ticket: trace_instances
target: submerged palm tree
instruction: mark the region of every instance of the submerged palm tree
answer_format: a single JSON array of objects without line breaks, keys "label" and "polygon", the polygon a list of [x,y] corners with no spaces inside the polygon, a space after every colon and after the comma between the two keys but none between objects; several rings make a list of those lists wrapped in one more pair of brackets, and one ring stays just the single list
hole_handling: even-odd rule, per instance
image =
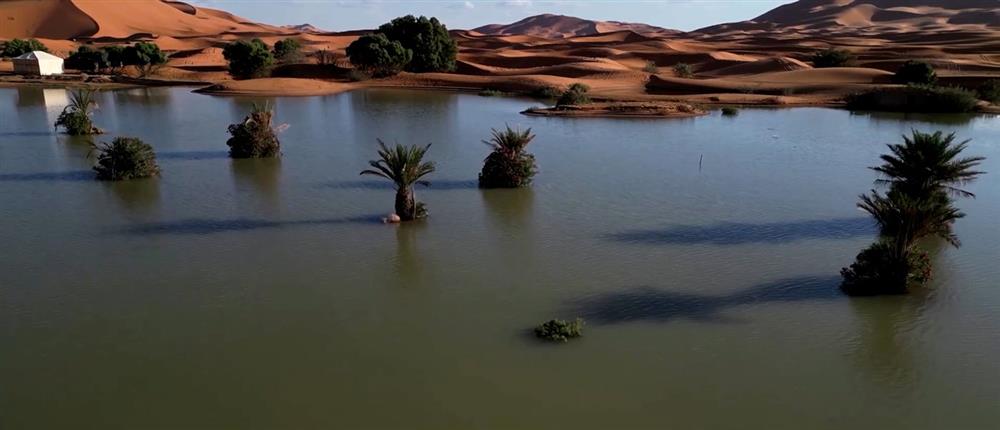
[{"label": "submerged palm tree", "polygon": [[57,128],[61,126],[65,129],[67,134],[74,135],[83,135],[100,134],[101,130],[95,127],[90,118],[91,112],[97,105],[94,95],[94,91],[89,89],[79,89],[70,92],[70,102],[62,111],[54,125]]},{"label": "submerged palm tree", "polygon": [[959,158],[971,140],[955,143],[955,134],[944,135],[941,131],[930,134],[914,130],[911,137],[904,136],[904,143],[888,145],[891,153],[882,155],[883,164],[870,168],[884,175],[876,183],[889,186],[913,198],[927,198],[941,190],[951,195],[974,198],[973,194],[959,187],[974,180],[984,172],[973,170],[985,159],[981,157]]},{"label": "submerged palm tree", "polygon": [[260,104],[254,103],[248,116],[240,123],[232,124],[227,128],[232,137],[226,142],[230,149],[230,156],[234,158],[263,158],[280,156],[280,142],[277,137],[277,133],[283,129],[284,125],[278,128],[273,127],[272,123],[274,111],[270,103]]},{"label": "submerged palm tree", "polygon": [[98,179],[113,181],[150,177],[158,175],[160,171],[156,161],[156,157],[152,146],[137,138],[123,137],[117,137],[110,143],[102,143],[98,145],[94,145],[94,149],[98,151],[97,163],[94,167]]},{"label": "submerged palm tree", "polygon": [[529,185],[536,171],[535,159],[532,154],[525,152],[525,147],[536,137],[531,132],[530,128],[523,131],[508,127],[503,131],[493,129],[491,139],[483,142],[494,150],[485,160],[483,168],[479,176],[479,186],[483,188],[515,188]]},{"label": "submerged palm tree", "polygon": [[409,221],[426,217],[427,213],[422,203],[416,202],[413,188],[414,184],[429,185],[429,183],[422,178],[435,171],[435,164],[431,162],[424,162],[423,158],[431,145],[421,147],[416,145],[408,146],[397,144],[390,149],[381,139],[378,139],[379,149],[379,159],[370,161],[371,169],[362,170],[361,175],[374,175],[393,181],[396,187],[395,211],[402,221]]}]

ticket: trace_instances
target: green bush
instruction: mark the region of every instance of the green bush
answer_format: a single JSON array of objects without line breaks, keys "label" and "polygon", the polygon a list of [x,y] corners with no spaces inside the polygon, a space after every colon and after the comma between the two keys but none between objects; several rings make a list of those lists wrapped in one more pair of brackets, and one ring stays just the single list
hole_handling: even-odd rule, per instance
[{"label": "green bush", "polygon": [[299,41],[291,38],[287,38],[276,42],[273,48],[273,55],[278,62],[285,63],[292,63],[301,61],[302,57],[302,53],[301,52],[302,46]]},{"label": "green bush", "polygon": [[88,46],[80,46],[75,52],[71,53],[64,63],[65,67],[72,69],[83,71],[96,72],[110,67],[109,58],[109,51],[101,49],[95,49]]},{"label": "green bush", "polygon": [[978,97],[982,100],[995,104],[1000,104],[1000,80],[989,80],[977,88]]},{"label": "green bush", "polygon": [[497,97],[506,95],[506,93],[502,91],[495,89],[487,89],[489,88],[481,90],[478,94],[479,96],[486,97]]},{"label": "green bush", "polygon": [[90,117],[92,111],[96,106],[96,102],[93,91],[88,89],[81,89],[70,92],[70,103],[63,109],[54,125],[57,128],[61,126],[65,129],[66,133],[70,135],[85,135],[100,134],[101,130],[95,127]]},{"label": "green bush", "polygon": [[122,54],[124,59],[125,64],[137,67],[143,77],[148,75],[167,62],[167,57],[155,43],[144,42],[140,42],[125,48]]},{"label": "green bush", "polygon": [[115,181],[150,177],[160,174],[153,148],[139,139],[127,137],[116,137],[110,144],[104,143],[96,146],[98,153],[98,160],[93,169],[97,172],[97,179]]},{"label": "green bush", "polygon": [[375,77],[383,77],[395,75],[404,69],[411,61],[413,57],[412,51],[405,48],[400,42],[391,40],[384,34],[370,34],[361,37],[347,47],[346,52],[352,64],[357,68]]},{"label": "green bush", "polygon": [[959,88],[918,85],[912,85],[907,87],[897,88],[879,88],[850,95],[846,99],[848,109],[857,110],[889,111],[896,112],[954,113],[971,112],[975,110],[978,102],[976,94],[970,91]]},{"label": "green bush", "polygon": [[0,57],[13,58],[34,51],[38,51],[49,52],[46,46],[36,39],[13,39],[0,45]]},{"label": "green bush", "polygon": [[446,72],[455,70],[458,49],[456,43],[451,37],[446,27],[435,18],[419,17],[408,15],[393,20],[389,23],[380,26],[376,33],[385,35],[389,40],[399,42],[403,47],[412,52],[412,59],[405,66],[406,71],[418,73],[429,72]]},{"label": "green bush", "polygon": [[590,103],[591,100],[587,94],[590,88],[587,85],[579,83],[574,83],[565,91],[560,95],[556,105],[559,106],[566,106],[586,104]]},{"label": "green bush", "polygon": [[107,67],[116,73],[121,71],[126,65],[126,54],[127,47],[120,45],[111,45],[102,47],[101,50],[105,53],[106,57]]},{"label": "green bush", "polygon": [[585,323],[583,319],[578,318],[573,321],[566,321],[555,319],[542,323],[534,329],[535,336],[545,340],[560,342],[566,342],[570,339],[582,336],[582,331]]},{"label": "green bush", "polygon": [[932,85],[937,82],[937,75],[933,67],[928,63],[920,61],[910,60],[900,67],[892,78],[894,83],[901,84]]},{"label": "green bush", "polygon": [[242,40],[231,43],[225,46],[223,52],[224,58],[229,62],[229,72],[234,78],[241,79],[257,78],[267,76],[271,67],[274,63],[274,57],[267,45],[259,39],[256,38],[251,40]]},{"label": "green bush", "polygon": [[492,139],[482,142],[492,148],[492,152],[486,159],[479,177],[479,187],[484,188],[515,188],[529,185],[537,171],[534,156],[525,151],[526,146],[535,138],[530,129],[522,131],[508,127],[503,131],[492,129]]},{"label": "green bush", "polygon": [[739,113],[739,109],[735,107],[727,106],[727,107],[722,107],[721,112],[723,116],[737,116]]},{"label": "green bush", "polygon": [[813,54],[811,61],[816,68],[846,67],[854,60],[854,56],[849,51],[834,48],[830,48]]},{"label": "green bush", "polygon": [[841,289],[847,294],[853,296],[862,296],[892,294],[904,294],[908,291],[910,286],[922,286],[932,278],[932,267],[928,255],[921,251],[910,251],[902,258],[896,257],[891,245],[883,241],[879,241],[859,253],[854,263],[850,267],[841,269],[842,280]]},{"label": "green bush", "polygon": [[528,94],[534,98],[548,100],[554,100],[558,98],[562,95],[562,92],[557,88],[549,86],[545,86],[534,89]]},{"label": "green bush", "polygon": [[269,104],[262,105],[254,104],[250,112],[243,122],[232,124],[227,128],[232,137],[226,142],[230,149],[230,157],[235,158],[264,158],[280,156],[280,142],[277,137],[277,132],[272,125],[273,117],[273,110]]},{"label": "green bush", "polygon": [[679,77],[685,78],[689,78],[693,76],[693,69],[689,64],[685,63],[676,63],[673,67],[674,74]]},{"label": "green bush", "polygon": [[647,61],[643,68],[644,71],[651,74],[654,74],[658,72],[658,67],[655,61]]}]

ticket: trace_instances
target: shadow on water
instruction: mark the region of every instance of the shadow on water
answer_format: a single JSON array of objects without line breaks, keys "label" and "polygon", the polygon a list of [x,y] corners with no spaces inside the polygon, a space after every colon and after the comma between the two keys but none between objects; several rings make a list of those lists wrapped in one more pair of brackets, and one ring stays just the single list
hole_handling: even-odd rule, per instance
[{"label": "shadow on water", "polygon": [[375,215],[307,220],[278,221],[244,218],[222,219],[196,218],[173,222],[141,224],[124,229],[118,232],[130,235],[205,235],[230,232],[250,231],[265,229],[277,229],[293,227],[346,224],[382,224],[381,216]]},{"label": "shadow on water", "polygon": [[649,287],[632,288],[620,292],[606,293],[572,302],[574,313],[599,324],[609,324],[644,321],[664,323],[674,319],[686,319],[705,322],[729,322],[733,320],[723,315],[723,311],[744,306],[771,303],[835,300],[846,300],[837,287],[841,281],[839,276],[824,277],[803,277],[786,279],[755,286],[726,295],[706,295],[671,291]]},{"label": "shadow on water", "polygon": [[163,152],[157,154],[157,158],[163,160],[172,160],[189,161],[222,159],[229,158],[228,152],[224,151],[175,151],[173,152]]},{"label": "shadow on water", "polygon": [[54,182],[61,181],[68,181],[72,182],[81,181],[95,181],[95,172],[87,170],[80,171],[54,172],[17,173],[0,174],[0,182],[25,182],[38,181],[43,182],[50,181]]},{"label": "shadow on water", "polygon": [[256,159],[235,159],[231,161],[231,171],[235,182],[238,188],[249,188],[262,194],[272,200],[276,200],[280,186],[281,169],[282,163],[279,157],[274,158]]},{"label": "shadow on water", "polygon": [[866,218],[836,218],[838,219],[796,221],[768,223],[740,223],[724,222],[703,226],[681,225],[659,230],[655,229],[645,230],[631,230],[609,235],[610,240],[643,244],[703,244],[732,245],[756,243],[784,243],[808,239],[847,239],[874,235],[876,231],[873,222]]},{"label": "shadow on water", "polygon": [[[395,190],[395,185],[388,181],[379,181],[358,180],[354,181],[344,181],[325,183],[320,186],[338,189],[371,190]],[[478,189],[478,182],[474,180],[431,180],[429,186],[417,186],[416,190],[438,190],[442,191]]]},{"label": "shadow on water", "polygon": [[160,196],[159,189],[159,181],[154,178],[150,179],[139,179],[126,181],[108,182],[106,184],[107,189],[115,196],[115,200],[126,210],[134,212],[147,212],[154,211],[158,206]]}]

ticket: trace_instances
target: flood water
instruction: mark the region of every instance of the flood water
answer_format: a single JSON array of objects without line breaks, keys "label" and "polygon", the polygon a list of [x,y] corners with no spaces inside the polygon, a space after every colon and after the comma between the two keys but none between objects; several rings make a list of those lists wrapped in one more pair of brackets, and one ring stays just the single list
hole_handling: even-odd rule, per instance
[{"label": "flood water", "polygon": [[[162,177],[115,184],[94,181],[86,142],[54,133],[51,126],[67,98],[62,90],[0,88],[0,429],[495,429],[996,428],[1000,408],[1000,119],[984,117],[916,117],[858,115],[834,109],[744,110],[738,116],[672,120],[553,119],[519,116],[533,101],[448,93],[375,90],[323,97],[273,99],[279,123],[287,123],[281,160],[229,160],[226,126],[241,119],[254,100],[196,95],[183,88],[102,92],[94,122],[110,134],[140,137],[156,148]],[[963,248],[935,247],[936,279],[931,289],[903,297],[848,299],[838,291],[839,270],[874,239],[874,227],[854,204],[872,185],[877,156],[911,129],[956,131],[990,173],[967,188],[979,197],[958,202],[968,216],[955,226]],[[389,184],[359,174],[376,152],[376,139],[432,145],[428,155],[438,166],[430,187],[416,190],[432,215],[424,222],[392,227],[378,221],[392,210],[394,192]],[[480,191],[475,179],[490,148],[479,142],[503,124],[533,128],[539,173],[531,189]],[[537,342],[529,330],[544,319],[586,318],[585,337],[560,346]]]}]

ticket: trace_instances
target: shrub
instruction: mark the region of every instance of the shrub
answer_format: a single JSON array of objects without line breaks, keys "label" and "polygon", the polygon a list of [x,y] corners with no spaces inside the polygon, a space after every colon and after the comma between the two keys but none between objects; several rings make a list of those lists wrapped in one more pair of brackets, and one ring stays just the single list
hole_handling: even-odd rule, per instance
[{"label": "shrub", "polygon": [[982,100],[995,104],[1000,104],[1000,80],[989,80],[981,85],[977,90],[978,97]]},{"label": "shrub", "polygon": [[301,50],[302,46],[299,41],[291,38],[287,38],[276,42],[273,48],[273,55],[278,62],[285,63],[291,63],[299,61],[302,59]]},{"label": "shrub", "polygon": [[739,113],[739,109],[735,107],[727,106],[727,107],[722,107],[721,112],[723,116],[737,116]]},{"label": "shrub", "polygon": [[502,96],[506,95],[506,93],[502,91],[495,89],[482,89],[478,94],[479,96],[486,97],[495,97]]},{"label": "shrub", "polygon": [[549,100],[553,100],[559,98],[563,93],[557,88],[549,86],[545,86],[537,88],[530,92],[530,96],[534,98]]},{"label": "shrub", "polygon": [[848,65],[854,60],[854,56],[849,51],[834,48],[830,48],[813,54],[811,61],[816,68],[844,67]]},{"label": "shrub", "polygon": [[915,286],[923,285],[932,278],[932,269],[928,255],[921,251],[909,251],[902,257],[898,257],[892,250],[892,245],[884,241],[879,241],[859,253],[854,263],[850,267],[841,269],[842,281],[841,288],[847,295],[860,296],[891,294],[905,294],[910,286]]},{"label": "shrub", "polygon": [[654,74],[658,72],[658,68],[657,64],[653,61],[647,61],[645,65],[644,66],[643,70],[648,73]]},{"label": "shrub", "polygon": [[573,321],[566,321],[555,319],[542,323],[534,329],[535,335],[542,339],[559,342],[566,342],[570,339],[582,336],[582,331],[585,323],[583,319],[579,318]]},{"label": "shrub", "polygon": [[846,99],[848,109],[855,110],[865,110],[907,112],[946,113],[961,113],[974,111],[978,102],[976,95],[970,91],[958,88],[911,85],[903,88],[878,88],[855,94],[849,95]]},{"label": "shrub", "polygon": [[676,63],[673,67],[674,74],[679,77],[685,78],[689,78],[693,76],[693,69],[689,64],[685,63]]},{"label": "shrub", "polygon": [[10,58],[15,57],[34,51],[38,51],[49,52],[46,46],[36,39],[13,39],[7,42],[0,44],[0,57],[6,57]]},{"label": "shrub", "polygon": [[323,65],[330,65],[335,64],[336,58],[334,52],[327,49],[321,49],[314,54],[318,64]]},{"label": "shrub", "polygon": [[70,96],[70,103],[63,109],[54,125],[57,128],[61,126],[65,129],[67,134],[72,135],[83,135],[100,134],[101,130],[94,126],[90,117],[91,112],[96,106],[96,101],[93,96],[93,91],[88,89],[71,91]]},{"label": "shrub", "polygon": [[227,45],[223,51],[224,58],[229,62],[229,72],[234,78],[243,79],[262,77],[267,75],[271,66],[274,64],[274,58],[266,43],[256,38],[249,41],[245,40],[236,41]]},{"label": "shrub", "polygon": [[905,63],[897,71],[893,77],[893,82],[899,84],[906,84],[929,85],[936,83],[937,79],[936,72],[930,64],[925,62],[910,60]]},{"label": "shrub", "polygon": [[93,168],[97,173],[97,179],[115,181],[150,177],[159,174],[159,169],[153,148],[139,139],[127,137],[116,137],[110,144],[103,143],[95,147],[99,153],[97,163]]},{"label": "shrub", "polygon": [[508,126],[504,131],[493,129],[491,140],[482,142],[494,149],[486,159],[479,177],[479,187],[484,188],[515,188],[529,185],[537,170],[534,156],[524,151],[526,147],[535,137],[529,129],[523,131],[512,129]]},{"label": "shrub", "polygon": [[592,102],[587,94],[590,88],[587,85],[579,83],[574,83],[565,91],[560,95],[557,101],[557,106],[563,106],[587,104]]},{"label": "shrub", "polygon": [[264,158],[280,156],[280,142],[277,137],[277,131],[272,127],[273,109],[267,104],[262,105],[254,104],[250,112],[243,122],[229,125],[228,130],[232,137],[226,142],[230,149],[230,157],[235,158]]},{"label": "shrub", "polygon": [[360,82],[369,80],[373,77],[371,75],[361,70],[357,69],[350,69],[348,72],[348,79],[352,82]]},{"label": "shrub", "polygon": [[64,65],[68,68],[83,71],[89,71],[96,72],[105,69],[109,67],[109,51],[94,49],[88,46],[80,46],[75,52],[71,53],[69,57],[65,60]]},{"label": "shrub", "polygon": [[167,57],[155,43],[144,42],[140,42],[123,50],[124,64],[129,65],[136,66],[140,72],[141,76],[146,76],[150,74],[159,67],[166,63]]},{"label": "shrub", "polygon": [[452,39],[446,27],[435,18],[422,17],[417,18],[411,15],[393,19],[390,23],[380,26],[376,33],[384,35],[390,40],[399,42],[403,47],[412,52],[412,60],[405,64],[405,71],[420,73],[427,72],[445,72],[454,70],[458,50],[456,42]]},{"label": "shrub", "polygon": [[346,50],[352,64],[356,67],[376,77],[392,76],[400,72],[414,58],[411,50],[405,48],[400,42],[391,40],[383,34],[368,34],[349,44]]},{"label": "shrub", "polygon": [[100,48],[106,55],[107,68],[111,69],[114,72],[120,72],[126,65],[126,47],[121,45],[111,45]]}]

